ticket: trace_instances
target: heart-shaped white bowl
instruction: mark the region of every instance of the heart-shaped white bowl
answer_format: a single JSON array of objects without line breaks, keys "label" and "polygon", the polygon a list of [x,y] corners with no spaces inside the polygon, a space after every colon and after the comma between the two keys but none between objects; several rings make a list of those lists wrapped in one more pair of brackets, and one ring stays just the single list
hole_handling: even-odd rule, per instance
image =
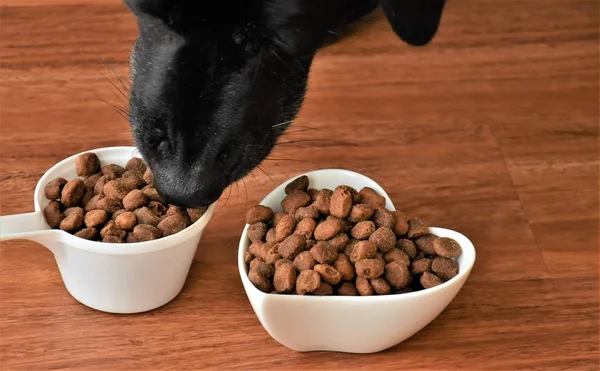
[{"label": "heart-shaped white bowl", "polygon": [[[244,257],[250,243],[247,234],[247,224],[240,239],[238,258],[238,266],[242,282],[250,302],[260,322],[270,336],[283,345],[295,351],[332,351],[354,353],[372,353],[381,351],[396,345],[410,337],[426,326],[440,314],[454,298],[467,280],[475,261],[475,250],[473,245],[464,235],[451,230],[440,228],[430,228],[430,233],[443,237],[450,237],[457,241],[462,248],[462,255],[456,260],[459,264],[459,275],[436,287],[416,292],[404,294],[362,297],[334,296],[307,296],[268,294],[260,291],[248,279]],[[340,185],[349,185],[358,190],[364,187],[370,187],[386,198],[386,209],[395,210],[388,195],[376,182],[365,176],[352,171],[336,169],[324,169],[301,174],[308,176],[311,188],[326,188],[333,189]],[[275,211],[281,211],[280,201],[285,197],[285,185],[297,177],[294,177],[280,185],[262,200],[261,204],[270,207]]]}]

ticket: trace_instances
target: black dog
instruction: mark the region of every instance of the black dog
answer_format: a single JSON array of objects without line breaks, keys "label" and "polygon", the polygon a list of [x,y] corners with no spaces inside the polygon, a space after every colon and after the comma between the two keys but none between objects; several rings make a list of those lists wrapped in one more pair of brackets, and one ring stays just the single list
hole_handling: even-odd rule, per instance
[{"label": "black dog", "polygon": [[395,33],[409,45],[426,45],[437,31],[445,0],[222,0],[217,2],[204,0],[125,0],[137,19],[139,32],[131,57],[132,85],[130,100],[130,120],[135,143],[153,171],[155,187],[167,202],[189,207],[204,206],[216,201],[227,186],[245,176],[266,158],[280,136],[295,117],[303,101],[309,71],[314,55],[332,32],[381,6]]}]

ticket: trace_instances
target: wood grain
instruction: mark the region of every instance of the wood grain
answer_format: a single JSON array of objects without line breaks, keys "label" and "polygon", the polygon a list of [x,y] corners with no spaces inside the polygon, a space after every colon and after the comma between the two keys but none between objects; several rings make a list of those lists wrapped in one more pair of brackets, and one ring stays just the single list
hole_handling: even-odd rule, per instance
[{"label": "wood grain", "polygon": [[[593,0],[449,1],[438,38],[426,48],[411,48],[399,42],[379,13],[366,21],[341,42],[320,51],[311,74],[307,100],[295,125],[283,141],[309,139],[316,141],[279,146],[272,157],[307,161],[267,160],[265,166],[273,180],[258,171],[235,189],[224,208],[216,213],[204,235],[184,290],[173,302],[153,312],[127,316],[103,314],[80,305],[66,293],[50,251],[28,241],[3,242],[0,249],[0,367],[4,370],[61,369],[95,370],[166,369],[258,369],[523,370],[595,370],[599,368],[598,239],[598,138],[599,103],[598,3]],[[240,283],[235,258],[245,207],[260,200],[274,185],[300,172],[322,167],[343,167],[365,173],[380,182],[403,211],[426,218],[431,224],[456,229],[473,239],[479,256],[468,283],[441,316],[414,337],[387,351],[371,355],[292,352],[272,340],[257,321]],[[0,131],[1,215],[32,211],[32,192],[40,176],[56,162],[76,152],[104,146],[132,144],[127,123],[102,100],[119,103],[118,94],[104,76],[116,83],[107,64],[126,76],[128,55],[136,30],[134,19],[120,1],[58,0],[54,1],[4,0],[0,3]],[[316,130],[299,131],[306,126]]]}]

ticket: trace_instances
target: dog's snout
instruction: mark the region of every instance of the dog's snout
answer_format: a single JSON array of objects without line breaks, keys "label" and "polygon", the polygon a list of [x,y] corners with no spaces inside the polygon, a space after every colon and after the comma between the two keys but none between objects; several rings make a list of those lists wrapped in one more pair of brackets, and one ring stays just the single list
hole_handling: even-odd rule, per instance
[{"label": "dog's snout", "polygon": [[154,185],[165,202],[174,205],[187,208],[195,208],[208,206],[217,201],[223,192],[223,186],[215,184],[208,179],[201,181],[196,177],[189,174],[185,175],[171,175],[167,173],[162,173],[158,172],[159,176],[155,176]]}]

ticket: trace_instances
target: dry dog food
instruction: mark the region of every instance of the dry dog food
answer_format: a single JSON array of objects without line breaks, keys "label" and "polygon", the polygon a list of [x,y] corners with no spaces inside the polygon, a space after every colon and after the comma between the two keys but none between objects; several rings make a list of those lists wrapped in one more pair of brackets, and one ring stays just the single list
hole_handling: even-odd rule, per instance
[{"label": "dry dog food", "polygon": [[[152,183],[153,178],[150,170],[140,158],[132,157],[124,167],[115,164],[101,165],[99,158],[93,153],[84,153],[76,158],[76,172],[79,177],[68,181],[62,178],[55,179],[48,183],[44,190],[45,195],[50,201],[43,211],[46,222],[51,228],[63,230],[83,239],[114,243],[128,243],[152,240],[174,234],[184,229],[199,219],[205,212],[207,208],[186,209],[164,203]],[[260,234],[259,227],[255,227],[255,240],[262,240],[265,233]],[[270,220],[272,215],[257,215],[256,217]],[[453,248],[449,244],[446,250]]]},{"label": "dry dog food", "polygon": [[[248,278],[262,292],[277,294],[362,296],[398,294],[432,288],[458,275],[459,267],[455,259],[462,254],[460,245],[452,239],[430,234],[427,223],[420,218],[411,218],[399,211],[392,211],[385,209],[386,200],[373,189],[365,188],[358,191],[351,187],[342,185],[333,190],[327,189],[318,190],[310,188],[308,177],[304,176],[291,181],[285,188],[286,196],[281,203],[283,212],[276,212],[262,205],[253,206],[247,212],[248,234],[251,244],[245,258],[249,270]],[[55,192],[66,183],[56,179],[47,192]]]}]

